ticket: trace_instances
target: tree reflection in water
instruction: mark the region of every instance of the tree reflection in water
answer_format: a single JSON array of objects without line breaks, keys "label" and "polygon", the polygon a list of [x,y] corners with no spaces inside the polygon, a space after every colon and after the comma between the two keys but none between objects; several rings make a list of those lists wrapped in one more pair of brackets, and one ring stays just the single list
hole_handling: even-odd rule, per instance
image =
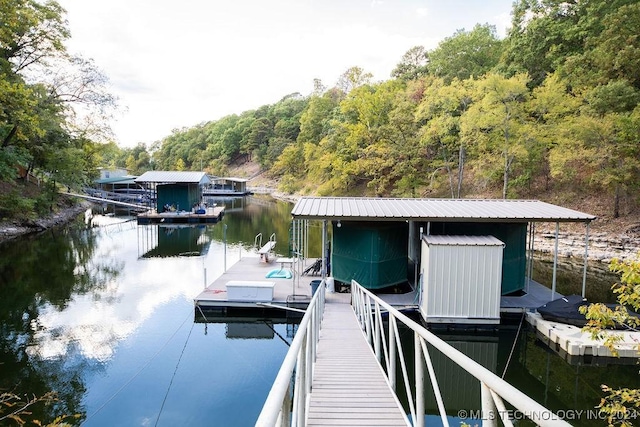
[{"label": "tree reflection in water", "polygon": [[[53,348],[40,342],[49,337],[62,335],[63,331],[54,329],[45,331],[40,323],[41,314],[52,311],[60,312],[65,309],[72,297],[79,295],[98,295],[97,291],[104,291],[117,277],[122,267],[116,260],[108,257],[95,257],[99,233],[85,227],[79,219],[70,225],[6,242],[0,245],[0,291],[3,296],[0,300],[0,323],[2,339],[0,343],[0,389],[20,395],[41,396],[53,390],[57,393],[58,400],[52,405],[39,404],[31,408],[33,418],[48,422],[58,416],[82,413],[81,400],[86,390],[82,380],[82,373],[88,369],[100,369],[100,364],[95,364],[89,359],[74,357],[75,349]],[[51,354],[42,351],[35,348],[51,349]],[[70,341],[66,346],[74,346]]]}]

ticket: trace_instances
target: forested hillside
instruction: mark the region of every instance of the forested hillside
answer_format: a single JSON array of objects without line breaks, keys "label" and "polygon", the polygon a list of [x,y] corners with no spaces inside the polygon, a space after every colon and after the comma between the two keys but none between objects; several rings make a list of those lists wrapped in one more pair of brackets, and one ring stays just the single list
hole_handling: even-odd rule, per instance
[{"label": "forested hillside", "polygon": [[[348,69],[332,87],[317,79],[312,95],[288,94],[274,104],[177,130],[152,145],[124,149],[95,137],[104,127],[80,127],[71,104],[83,102],[102,112],[115,101],[100,91],[100,78],[74,80],[82,88],[94,84],[85,91],[64,91],[58,79],[33,80],[48,73],[25,73],[37,65],[51,74],[61,59],[79,68],[79,77],[100,76],[87,60],[67,58],[62,43],[68,36],[55,1],[41,6],[30,0],[0,5],[0,21],[10,23],[0,31],[0,139],[0,178],[5,181],[16,180],[15,164],[74,186],[91,180],[96,166],[123,166],[138,174],[148,170],[202,170],[221,176],[246,162],[258,163],[265,175],[277,182],[281,191],[300,194],[432,197],[530,197],[578,207],[590,200],[598,202],[598,213],[615,217],[633,212],[637,204],[640,165],[640,3],[632,0],[597,1],[519,0],[513,4],[512,26],[506,38],[500,39],[492,26],[481,23],[471,29],[457,31],[432,50],[419,46],[409,48],[386,81],[373,81],[371,74],[356,65]],[[64,93],[87,94],[83,97],[64,97]]]},{"label": "forested hillside", "polygon": [[155,169],[204,169],[214,174],[225,174],[230,166],[253,159],[279,183],[281,191],[333,195],[468,197],[480,194],[506,198],[521,197],[567,198],[575,204],[589,194],[595,195],[613,217],[630,212],[636,205],[636,192],[639,181],[640,93],[640,3],[631,0],[574,2],[521,0],[514,5],[512,27],[506,39],[497,38],[494,28],[486,24],[454,33],[431,52],[417,45],[406,52],[388,80],[373,82],[369,73],[356,66],[347,70],[334,87],[327,88],[317,80],[315,92],[309,96],[291,94],[274,104],[174,132],[152,148]]}]

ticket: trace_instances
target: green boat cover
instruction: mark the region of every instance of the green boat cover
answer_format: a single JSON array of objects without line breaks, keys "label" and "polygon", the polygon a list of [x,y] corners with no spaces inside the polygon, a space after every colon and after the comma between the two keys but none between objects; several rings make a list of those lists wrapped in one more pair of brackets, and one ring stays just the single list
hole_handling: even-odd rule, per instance
[{"label": "green boat cover", "polygon": [[407,281],[408,249],[408,225],[404,223],[370,223],[342,221],[340,227],[333,226],[331,265],[332,275],[334,279],[344,283],[350,283],[352,279],[368,289],[380,289],[402,283]]}]

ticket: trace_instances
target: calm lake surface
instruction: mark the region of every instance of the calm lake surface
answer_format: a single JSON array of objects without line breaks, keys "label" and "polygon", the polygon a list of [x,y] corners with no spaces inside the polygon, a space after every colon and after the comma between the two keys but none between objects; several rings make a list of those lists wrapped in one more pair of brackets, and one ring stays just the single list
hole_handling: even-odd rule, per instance
[{"label": "calm lake surface", "polygon": [[[51,406],[38,405],[33,408],[34,418],[47,422],[62,414],[78,414],[77,426],[253,426],[296,330],[295,320],[260,318],[246,319],[208,318],[207,324],[194,314],[193,297],[243,255],[253,250],[255,236],[262,232],[264,240],[276,232],[278,254],[287,255],[291,204],[257,196],[222,201],[228,209],[223,221],[216,225],[185,227],[138,226],[135,221],[120,217],[95,217],[93,224],[86,224],[83,217],[66,227],[0,244],[0,322],[1,326],[0,385],[3,391],[40,396],[49,391],[56,390],[59,400]],[[597,366],[588,361],[568,362],[553,353],[524,324],[519,334],[517,321],[497,332],[440,332],[441,336],[502,377],[527,393],[553,410],[593,408],[600,399],[599,385],[640,387],[638,366],[613,364]],[[449,415],[479,409],[479,385],[443,358],[435,358],[436,371],[444,373],[440,381]],[[562,270],[558,280],[558,292],[568,294],[581,287],[581,266]],[[605,274],[590,274],[588,288],[593,295],[607,295],[616,277]],[[311,226],[311,258],[320,255],[319,226]],[[534,268],[540,282],[549,274],[550,262],[541,260]],[[603,425],[602,420],[583,419],[569,420],[573,425]],[[429,416],[429,425],[439,425],[438,417]],[[435,402],[427,403],[430,413],[435,414]]]}]

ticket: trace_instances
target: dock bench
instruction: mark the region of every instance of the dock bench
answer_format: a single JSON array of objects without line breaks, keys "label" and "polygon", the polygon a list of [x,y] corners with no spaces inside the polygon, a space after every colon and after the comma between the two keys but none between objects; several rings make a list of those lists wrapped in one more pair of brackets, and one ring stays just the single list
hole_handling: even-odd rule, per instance
[{"label": "dock bench", "polygon": [[258,254],[259,252],[261,262],[269,262],[269,253],[272,251],[276,244],[276,241],[270,240],[263,246],[259,249]]}]

